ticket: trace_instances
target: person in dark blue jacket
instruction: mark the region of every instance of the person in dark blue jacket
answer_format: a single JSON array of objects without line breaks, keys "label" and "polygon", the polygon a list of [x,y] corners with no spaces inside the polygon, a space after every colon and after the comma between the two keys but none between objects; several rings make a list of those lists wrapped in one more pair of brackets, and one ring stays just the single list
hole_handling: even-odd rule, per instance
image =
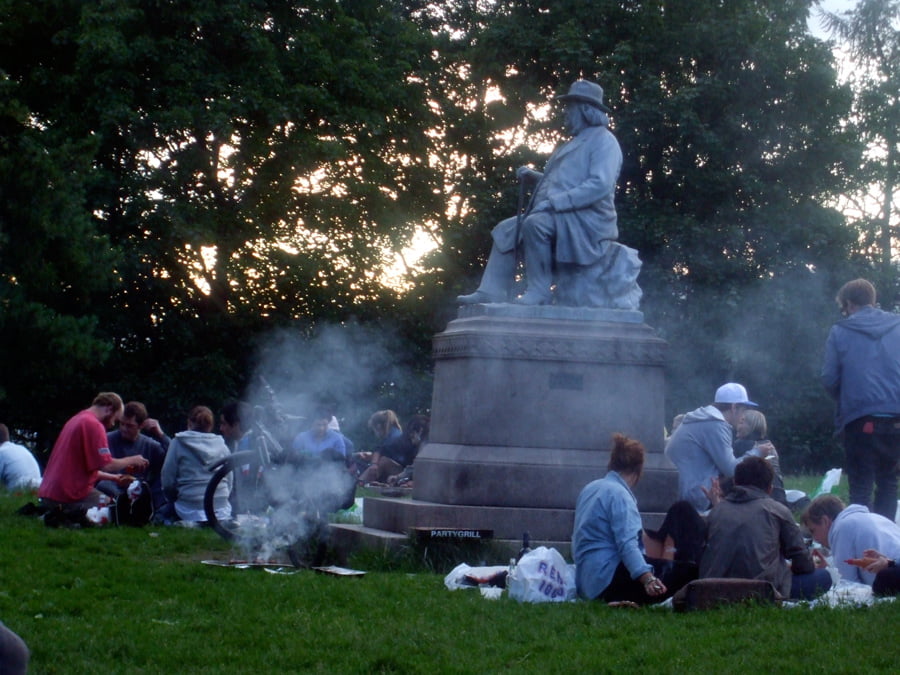
[{"label": "person in dark blue jacket", "polygon": [[[872,511],[893,520],[897,512],[898,484],[897,465],[900,458],[900,316],[876,308],[876,289],[866,279],[856,279],[845,284],[837,294],[836,300],[845,318],[832,326],[827,340],[821,378],[823,384],[836,403],[835,416],[836,433],[843,433],[846,459],[844,468],[848,476],[850,502],[867,506]],[[876,494],[872,500],[873,485]]]}]

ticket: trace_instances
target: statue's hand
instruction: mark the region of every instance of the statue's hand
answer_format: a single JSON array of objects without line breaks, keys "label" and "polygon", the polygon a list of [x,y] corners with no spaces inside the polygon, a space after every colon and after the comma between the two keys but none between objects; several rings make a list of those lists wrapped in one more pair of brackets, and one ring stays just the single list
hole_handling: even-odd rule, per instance
[{"label": "statue's hand", "polygon": [[542,177],[542,174],[526,166],[520,166],[516,172],[517,178],[520,182],[535,183]]}]

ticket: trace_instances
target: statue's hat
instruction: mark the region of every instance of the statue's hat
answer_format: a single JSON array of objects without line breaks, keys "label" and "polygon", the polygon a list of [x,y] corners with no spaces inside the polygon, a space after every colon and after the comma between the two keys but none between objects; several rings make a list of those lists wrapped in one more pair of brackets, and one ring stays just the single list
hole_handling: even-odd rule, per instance
[{"label": "statue's hat", "polygon": [[568,93],[557,97],[558,100],[566,102],[573,101],[586,102],[596,107],[605,112],[610,112],[609,108],[603,103],[603,97],[604,93],[602,87],[595,83],[585,80],[577,80],[571,86]]}]

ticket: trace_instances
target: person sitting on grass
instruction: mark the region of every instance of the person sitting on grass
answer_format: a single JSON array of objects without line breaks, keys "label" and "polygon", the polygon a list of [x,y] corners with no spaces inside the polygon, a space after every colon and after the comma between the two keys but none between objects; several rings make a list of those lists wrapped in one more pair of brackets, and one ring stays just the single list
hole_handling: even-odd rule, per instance
[{"label": "person sitting on grass", "polygon": [[[602,600],[609,603],[631,603],[642,605],[660,602],[696,577],[696,561],[679,561],[648,559],[644,553],[642,520],[632,490],[642,476],[645,450],[642,443],[615,433],[606,476],[590,483],[581,491],[576,504],[572,549],[576,565],[576,588],[580,597]],[[699,519],[693,509],[685,502],[677,502],[684,508]]]},{"label": "person sitting on grass", "polygon": [[362,475],[373,465],[377,464],[385,447],[400,440],[402,436],[402,429],[397,414],[392,410],[387,409],[377,411],[371,415],[368,421],[368,426],[378,440],[378,446],[374,452],[357,452],[353,457],[353,461],[357,469],[358,476],[360,476],[359,484],[364,485],[366,481],[361,479]]},{"label": "person sitting on grass", "polygon": [[24,446],[10,441],[9,428],[4,424],[0,423],[0,482],[10,491],[39,489],[42,480],[40,467],[34,455]]},{"label": "person sitting on grass", "polygon": [[[212,411],[206,406],[196,406],[190,411],[187,422],[188,430],[177,433],[171,442],[162,469],[161,480],[166,497],[174,506],[175,513],[180,520],[189,523],[207,523],[207,518],[204,507],[204,496],[211,477],[209,467],[218,460],[228,457],[230,452],[222,436],[212,433],[214,418]],[[213,499],[216,517],[221,520],[231,519],[232,509],[229,501],[232,473],[219,484]]]},{"label": "person sitting on grass", "polygon": [[891,597],[900,594],[900,569],[896,560],[885,555],[874,549],[865,549],[862,561],[857,561],[860,565],[865,563],[864,570],[875,575],[872,585],[873,595],[880,597]]},{"label": "person sitting on grass", "polygon": [[[400,437],[385,445],[376,453],[372,463],[359,477],[360,483],[383,483],[392,484],[391,479],[399,475],[411,467],[421,447],[427,440],[431,420],[426,415],[414,415],[406,425]],[[410,470],[407,475],[413,476]]]},{"label": "person sitting on grass", "polygon": [[42,505],[48,509],[74,514],[99,505],[104,495],[95,487],[98,480],[111,480],[125,486],[132,482],[133,476],[109,473],[113,471],[140,472],[146,470],[149,463],[147,459],[139,455],[113,458],[109,450],[107,432],[121,419],[123,404],[121,397],[114,392],[101,392],[94,399],[90,407],[70,418],[63,427],[53,447],[38,494]]},{"label": "person sitting on grass", "polygon": [[[887,562],[872,567],[871,563],[863,566],[847,561],[863,558],[878,558],[883,557],[887,560],[896,560],[900,555],[900,526],[880,514],[872,513],[863,505],[853,504],[846,506],[836,495],[827,494],[814,498],[800,519],[816,541],[829,549],[841,579],[873,586],[873,593],[877,573],[888,567]],[[877,555],[864,555],[867,549]],[[892,574],[884,577],[885,583]]]},{"label": "person sitting on grass", "polygon": [[343,435],[329,428],[330,422],[333,416],[330,411],[323,408],[314,412],[310,428],[299,433],[293,440],[288,460],[300,463],[305,459],[317,458],[345,462],[349,461]]},{"label": "person sitting on grass", "polygon": [[788,508],[771,498],[774,471],[767,460],[749,455],[735,467],[734,486],[710,512],[707,519],[708,525],[707,545],[700,564],[700,578],[726,578],[759,579],[770,581],[784,598],[810,600],[831,588],[831,578],[826,569],[817,569],[803,539],[801,531]]}]

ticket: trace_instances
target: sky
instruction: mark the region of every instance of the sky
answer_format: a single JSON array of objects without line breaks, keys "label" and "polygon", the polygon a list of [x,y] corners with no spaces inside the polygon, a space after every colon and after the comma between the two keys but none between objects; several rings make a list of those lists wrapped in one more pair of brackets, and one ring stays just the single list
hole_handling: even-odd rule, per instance
[{"label": "sky", "polygon": [[[852,10],[856,4],[856,0],[822,0],[818,3],[818,7],[825,11],[840,14]],[[822,39],[828,39],[829,36],[822,30],[818,13],[818,8],[813,7],[808,21],[808,25],[811,33]]]}]

